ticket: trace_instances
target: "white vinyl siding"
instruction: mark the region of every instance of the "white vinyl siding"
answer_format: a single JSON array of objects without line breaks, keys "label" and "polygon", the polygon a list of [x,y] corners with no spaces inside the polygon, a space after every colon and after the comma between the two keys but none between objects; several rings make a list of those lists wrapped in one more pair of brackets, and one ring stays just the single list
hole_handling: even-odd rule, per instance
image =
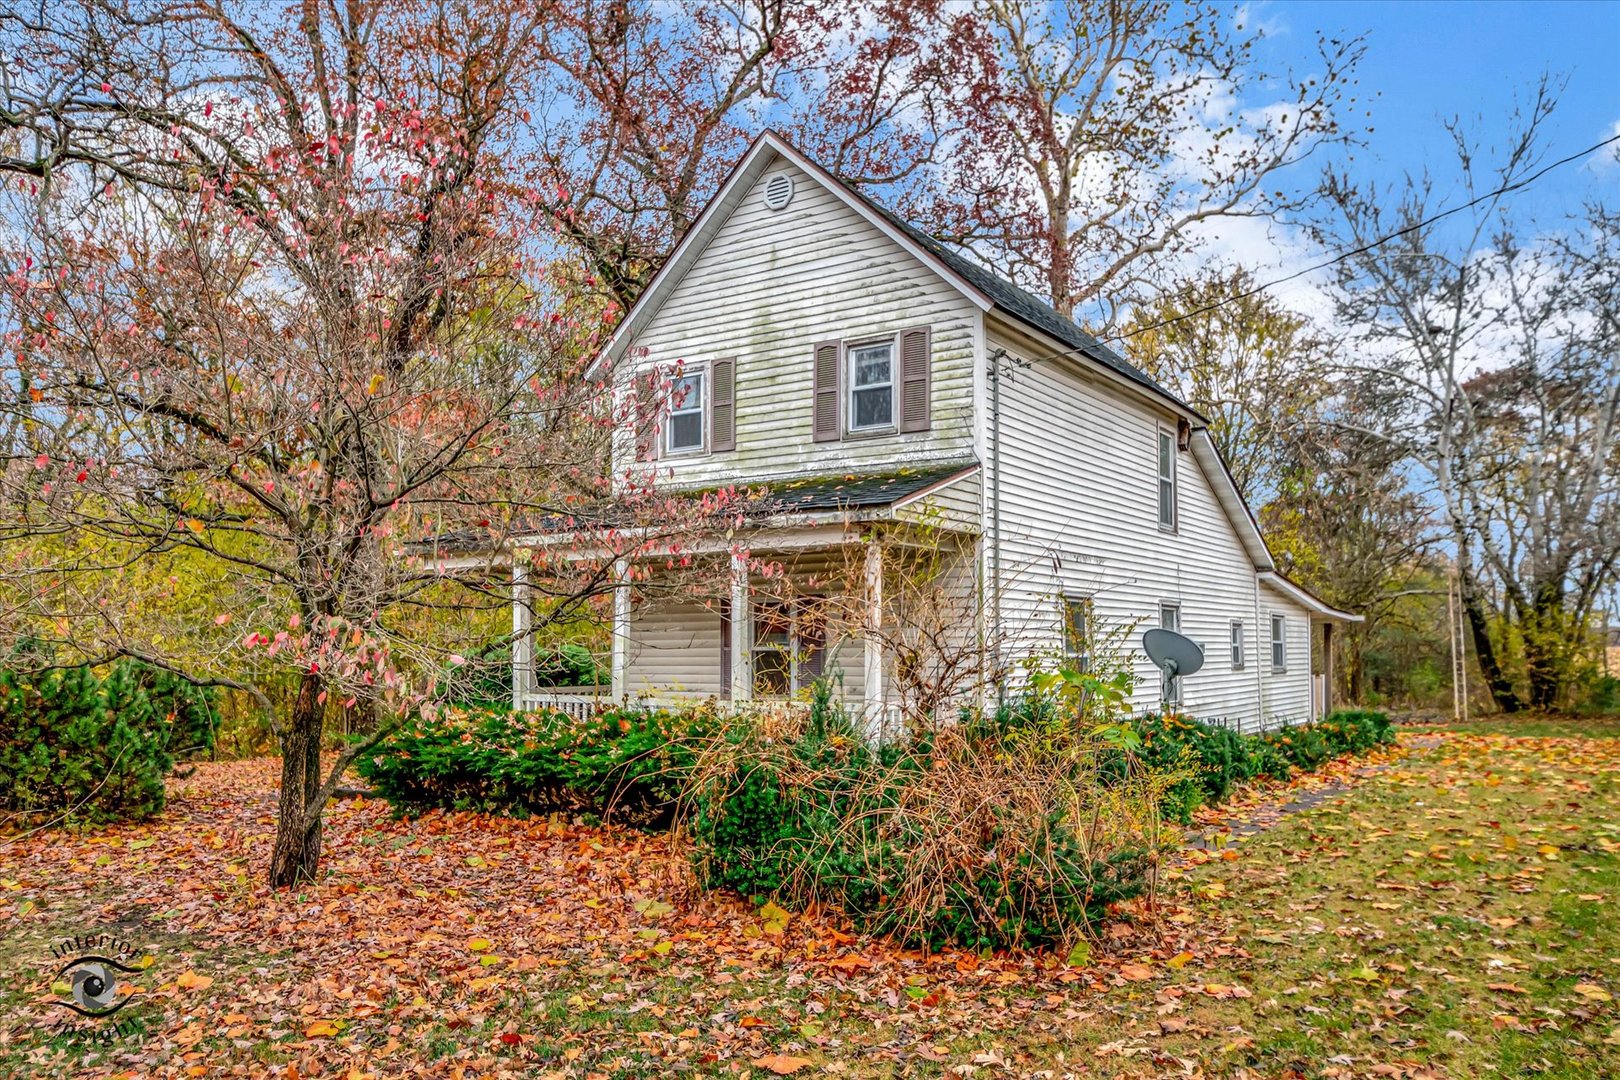
[{"label": "white vinyl siding", "polygon": [[[1311,718],[1312,632],[1309,612],[1295,600],[1270,587],[1263,587],[1261,593],[1263,621],[1261,625],[1262,648],[1261,661],[1248,667],[1263,672],[1268,718],[1300,723]],[[1273,616],[1281,618],[1284,634],[1283,651],[1287,667],[1282,671],[1272,666],[1271,629]]]},{"label": "white vinyl siding", "polygon": [[[785,162],[764,174],[792,173],[797,191],[785,209],[772,212],[761,203],[761,181],[746,193],[637,337],[618,369],[622,397],[628,372],[652,364],[698,364],[719,357],[735,357],[735,451],[722,455],[688,455],[658,461],[659,484],[694,486],[902,467],[928,460],[972,457],[974,359],[980,311],[951,285],[815,181]],[[928,431],[879,435],[829,443],[812,442],[812,356],[818,342],[892,342],[900,331],[921,325],[931,328],[931,423]],[[630,461],[632,446],[627,429],[615,442],[618,469]],[[843,370],[840,391],[848,427],[849,372]]]},{"label": "white vinyl siding", "polygon": [[[1002,617],[1010,658],[1062,647],[1059,597],[1066,593],[1092,595],[1101,633],[1127,626],[1136,682],[1133,705],[1149,710],[1159,703],[1159,672],[1140,651],[1141,631],[1157,623],[1162,601],[1180,604],[1180,631],[1209,650],[1228,640],[1232,619],[1261,626],[1254,566],[1193,455],[1177,450],[1179,533],[1160,529],[1155,452],[1160,431],[1174,432],[1174,417],[1069,361],[1048,360],[1016,368],[1016,376],[1001,379]],[[1253,726],[1262,714],[1261,664],[1235,670],[1216,661],[1185,682],[1182,709],[1201,718],[1238,720]],[[1005,331],[993,321],[986,349],[1005,348],[1016,360],[1050,355],[1051,349]],[[989,547],[990,454],[985,450],[986,543]],[[988,418],[984,445],[991,445]]]}]

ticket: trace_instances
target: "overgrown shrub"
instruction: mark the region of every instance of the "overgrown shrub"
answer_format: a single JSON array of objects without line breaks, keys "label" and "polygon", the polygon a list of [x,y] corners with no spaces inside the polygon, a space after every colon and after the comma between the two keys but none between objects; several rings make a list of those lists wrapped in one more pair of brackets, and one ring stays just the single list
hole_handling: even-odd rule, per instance
[{"label": "overgrown shrub", "polygon": [[402,808],[436,807],[518,813],[584,812],[613,814],[614,819],[641,826],[666,821],[677,797],[691,741],[713,724],[713,713],[703,709],[684,712],[613,708],[582,720],[554,711],[515,712],[502,708],[445,710],[430,720],[418,716],[357,762],[358,772],[385,797]]},{"label": "overgrown shrub", "polygon": [[1200,806],[1222,802],[1236,783],[1262,776],[1286,780],[1295,768],[1309,771],[1343,754],[1361,754],[1394,741],[1393,726],[1385,713],[1369,710],[1339,710],[1315,724],[1291,726],[1258,735],[1244,735],[1234,729],[1179,714],[1147,714],[1134,720],[1131,725],[1141,743],[1136,752],[1145,764],[1161,771],[1179,767],[1186,776],[1166,791],[1162,812],[1185,825]]},{"label": "overgrown shrub", "polygon": [[1113,775],[1103,765],[1121,751],[1103,735],[1040,706],[1003,711],[980,723],[963,723],[877,751],[866,744],[824,686],[808,712],[733,717],[699,753],[683,816],[701,882],[795,905],[823,902],[840,906],[862,929],[918,945],[980,948],[1035,947],[1072,943],[1114,903],[1140,895],[1148,886],[1157,844],[1158,779],[1138,766]]},{"label": "overgrown shrub", "polygon": [[1132,725],[1141,742],[1137,752],[1146,765],[1163,771],[1178,769],[1187,775],[1166,793],[1165,814],[1185,823],[1198,805],[1223,801],[1233,785],[1259,774],[1259,763],[1254,757],[1252,741],[1232,729],[1203,722],[1183,714],[1151,713],[1136,719]]},{"label": "overgrown shrub", "polygon": [[100,674],[88,667],[0,669],[0,808],[27,824],[59,823],[80,824],[144,819],[160,812],[164,804],[164,780],[176,756],[209,750],[216,727],[209,694],[168,673],[133,661],[121,661]]},{"label": "overgrown shrub", "polygon": [[1361,754],[1395,741],[1393,725],[1385,713],[1371,710],[1338,710],[1316,723],[1279,729],[1257,737],[1259,742],[1294,767],[1311,771],[1330,759],[1346,754]]}]

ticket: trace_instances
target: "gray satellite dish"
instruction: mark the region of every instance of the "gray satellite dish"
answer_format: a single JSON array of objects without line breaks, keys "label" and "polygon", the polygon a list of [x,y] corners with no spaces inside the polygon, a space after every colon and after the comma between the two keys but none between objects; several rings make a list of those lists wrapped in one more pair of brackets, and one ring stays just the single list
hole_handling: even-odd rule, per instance
[{"label": "gray satellite dish", "polygon": [[1204,665],[1204,650],[1194,641],[1174,631],[1160,628],[1146,630],[1143,637],[1143,648],[1147,655],[1163,672],[1163,696],[1166,701],[1170,699],[1170,688],[1173,679],[1194,674]]}]

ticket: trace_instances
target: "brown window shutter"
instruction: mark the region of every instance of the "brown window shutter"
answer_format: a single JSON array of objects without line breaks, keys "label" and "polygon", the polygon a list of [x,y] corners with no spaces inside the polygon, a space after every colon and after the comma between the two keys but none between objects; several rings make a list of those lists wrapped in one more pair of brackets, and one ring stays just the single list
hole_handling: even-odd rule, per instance
[{"label": "brown window shutter", "polygon": [[840,374],[842,349],[840,341],[817,344],[814,350],[813,373],[813,441],[835,441],[841,439],[841,415]]},{"label": "brown window shutter", "polygon": [[735,446],[735,375],[736,357],[714,360],[711,365],[709,383],[710,403],[710,449],[715,452],[733,450]]},{"label": "brown window shutter", "polygon": [[931,424],[930,407],[931,385],[931,336],[929,326],[906,329],[900,333],[900,391],[899,432],[920,432],[929,430]]},{"label": "brown window shutter", "polygon": [[633,387],[634,399],[633,417],[636,452],[636,460],[645,462],[655,460],[657,456],[658,432],[657,398],[658,370],[654,370],[634,375]]}]

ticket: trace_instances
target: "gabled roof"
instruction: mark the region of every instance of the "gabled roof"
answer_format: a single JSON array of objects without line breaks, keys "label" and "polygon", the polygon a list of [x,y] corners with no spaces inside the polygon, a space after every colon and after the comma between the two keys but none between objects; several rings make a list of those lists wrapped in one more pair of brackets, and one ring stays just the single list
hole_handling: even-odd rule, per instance
[{"label": "gabled roof", "polygon": [[618,360],[643,324],[657,312],[667,296],[739,202],[778,157],[790,161],[936,273],[982,310],[996,311],[1059,342],[1081,356],[1170,401],[1181,410],[1197,415],[1184,401],[1040,299],[940,243],[823,168],[769,128],[758,137],[620,323],[588,371],[588,377],[598,377],[606,360]]}]

